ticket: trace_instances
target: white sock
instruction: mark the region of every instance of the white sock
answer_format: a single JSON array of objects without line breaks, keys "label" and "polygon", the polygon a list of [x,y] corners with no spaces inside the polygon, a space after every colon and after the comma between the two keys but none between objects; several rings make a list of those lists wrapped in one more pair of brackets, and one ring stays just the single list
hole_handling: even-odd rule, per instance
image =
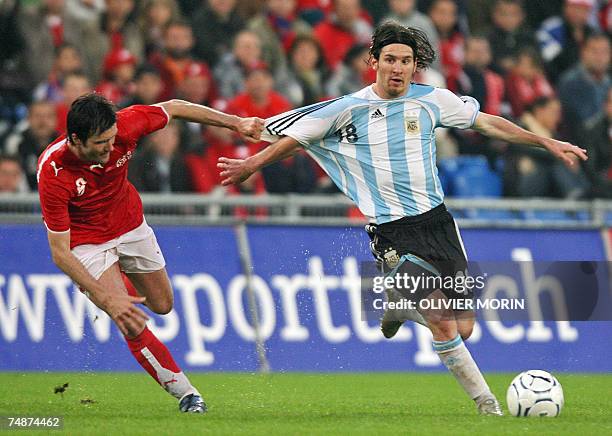
[{"label": "white sock", "polygon": [[443,363],[454,376],[470,398],[478,402],[482,399],[492,397],[491,391],[469,351],[464,344],[460,335],[457,335],[457,337],[449,341],[433,341],[433,347]]},{"label": "white sock", "polygon": [[171,395],[180,400],[185,396],[192,393],[200,395],[198,391],[190,382],[186,376],[182,371],[177,373],[163,367],[146,346],[141,351],[156,372],[157,378],[161,386]]}]

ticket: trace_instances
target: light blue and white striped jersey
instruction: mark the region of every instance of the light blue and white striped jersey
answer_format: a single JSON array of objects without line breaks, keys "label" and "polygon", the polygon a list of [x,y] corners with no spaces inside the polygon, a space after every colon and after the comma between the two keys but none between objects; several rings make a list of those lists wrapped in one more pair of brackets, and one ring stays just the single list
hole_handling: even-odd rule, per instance
[{"label": "light blue and white striped jersey", "polygon": [[405,217],[425,213],[443,202],[443,193],[436,166],[436,151],[434,131],[435,127],[447,127],[468,128],[472,126],[479,111],[479,103],[471,97],[458,97],[448,90],[412,83],[406,95],[395,99],[382,99],[375,94],[371,85],[353,94],[290,111],[267,119],[262,137],[266,141],[273,142],[284,136],[289,136],[297,140],[325,171],[339,188],[357,204],[362,213],[372,221],[380,224]]}]

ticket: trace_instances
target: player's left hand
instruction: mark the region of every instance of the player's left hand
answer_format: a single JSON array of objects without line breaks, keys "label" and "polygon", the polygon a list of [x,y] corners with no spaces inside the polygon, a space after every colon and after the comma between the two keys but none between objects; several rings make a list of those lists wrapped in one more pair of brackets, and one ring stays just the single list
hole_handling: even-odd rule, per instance
[{"label": "player's left hand", "polygon": [[261,137],[261,133],[264,127],[264,120],[260,118],[256,117],[251,117],[249,118],[241,118],[238,123],[236,127],[236,132],[240,135],[242,139],[252,143],[259,142]]},{"label": "player's left hand", "polygon": [[248,165],[247,159],[232,159],[224,157],[220,157],[218,160],[217,167],[221,170],[220,175],[222,179],[221,184],[225,186],[232,184],[240,184],[250,177],[255,172]]},{"label": "player's left hand", "polygon": [[568,142],[560,141],[552,139],[546,139],[543,145],[546,149],[558,159],[571,168],[575,166],[579,159],[586,161],[588,158],[586,149],[583,149]]}]

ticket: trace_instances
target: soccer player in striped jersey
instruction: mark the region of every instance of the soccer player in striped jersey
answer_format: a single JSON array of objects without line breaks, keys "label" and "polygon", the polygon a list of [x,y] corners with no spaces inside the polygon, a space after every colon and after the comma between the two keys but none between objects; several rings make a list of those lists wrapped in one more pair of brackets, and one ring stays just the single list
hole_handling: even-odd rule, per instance
[{"label": "soccer player in striped jersey", "polygon": [[[481,112],[477,101],[470,97],[458,97],[448,90],[412,83],[414,72],[427,68],[436,56],[424,32],[387,21],[377,28],[372,39],[370,63],[377,75],[375,83],[355,93],[281,114],[266,120],[262,139],[274,143],[257,154],[244,160],[220,158],[218,164],[224,184],[239,183],[264,166],[289,156],[302,147],[316,160],[341,190],[355,202],[370,222],[366,227],[373,253],[388,275],[398,273],[452,277],[466,270],[467,260],[456,224],[444,205],[442,189],[435,163],[436,153],[434,131],[436,127],[472,128],[488,136],[510,142],[544,148],[571,167],[579,159],[586,159],[585,150],[568,143],[535,135],[502,118]],[[501,409],[464,342],[471,334],[474,324],[474,312],[454,309],[420,310],[409,318],[425,325],[432,331],[434,349],[482,414],[501,415]],[[465,298],[464,294],[447,289],[423,289],[403,298],[442,300]],[[383,318],[381,327],[386,337],[393,337],[407,317],[396,319],[388,311]]]}]

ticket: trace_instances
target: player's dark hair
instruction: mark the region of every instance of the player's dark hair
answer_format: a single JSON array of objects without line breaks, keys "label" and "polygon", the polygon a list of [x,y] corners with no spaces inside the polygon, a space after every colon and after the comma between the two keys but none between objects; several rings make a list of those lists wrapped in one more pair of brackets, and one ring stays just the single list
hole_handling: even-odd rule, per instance
[{"label": "player's dark hair", "polygon": [[67,116],[67,136],[71,142],[73,133],[84,145],[89,137],[102,133],[109,129],[116,123],[115,107],[109,100],[98,94],[94,93],[90,93],[77,98],[72,104]]},{"label": "player's dark hair", "polygon": [[394,21],[386,21],[377,27],[372,38],[372,42],[369,53],[371,57],[378,60],[381,52],[385,46],[396,43],[408,45],[412,49],[417,65],[417,71],[427,69],[435,59],[436,55],[425,33],[418,29],[404,26]]}]

